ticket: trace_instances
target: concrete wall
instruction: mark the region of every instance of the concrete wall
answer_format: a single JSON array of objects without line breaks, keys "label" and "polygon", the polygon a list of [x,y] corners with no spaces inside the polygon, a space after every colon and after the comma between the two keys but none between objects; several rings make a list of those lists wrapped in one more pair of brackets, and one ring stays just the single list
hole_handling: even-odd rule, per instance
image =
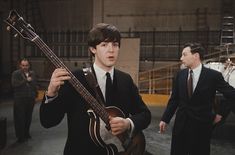
[{"label": "concrete wall", "polygon": [[47,29],[50,30],[57,30],[55,29],[64,30],[87,30],[91,28],[91,26],[100,22],[105,22],[114,24],[122,31],[137,30],[142,31],[151,30],[164,31],[179,30],[179,26],[184,30],[196,30],[196,10],[199,9],[202,11],[207,7],[207,20],[210,30],[218,30],[220,26],[220,6],[221,0],[199,0],[195,1],[189,0],[150,0],[146,1],[142,0],[119,0],[118,2],[115,0],[49,0],[40,0],[40,6],[44,22]]},{"label": "concrete wall", "polygon": [[42,15],[46,29],[50,31],[52,30],[56,31],[57,30],[87,30],[91,28],[92,24],[93,0],[40,0],[40,7]]},{"label": "concrete wall", "polygon": [[119,0],[118,3],[114,0],[96,0],[94,3],[93,21],[96,23],[102,21],[116,25],[123,31],[128,31],[129,29],[136,30],[153,30],[153,29],[161,31],[172,30],[178,30],[180,26],[184,30],[196,30],[196,11],[198,8],[202,9],[207,8],[208,12],[207,18],[208,20],[208,24],[211,30],[219,29],[220,23],[220,0],[199,0],[195,1],[189,0],[150,0],[146,1],[142,0]]}]

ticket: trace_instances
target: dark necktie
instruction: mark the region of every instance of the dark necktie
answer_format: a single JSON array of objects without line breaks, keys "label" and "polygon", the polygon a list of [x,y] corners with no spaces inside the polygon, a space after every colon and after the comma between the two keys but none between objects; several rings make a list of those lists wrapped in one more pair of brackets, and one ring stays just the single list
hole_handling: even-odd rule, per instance
[{"label": "dark necktie", "polygon": [[105,91],[106,105],[107,106],[113,104],[111,103],[112,101],[112,90],[113,92],[112,86],[112,82],[111,77],[109,72],[107,72],[106,75],[106,86]]},{"label": "dark necktie", "polygon": [[188,89],[188,96],[191,97],[193,92],[193,80],[192,75],[193,77],[193,72],[194,71],[190,70],[188,81],[187,85]]}]

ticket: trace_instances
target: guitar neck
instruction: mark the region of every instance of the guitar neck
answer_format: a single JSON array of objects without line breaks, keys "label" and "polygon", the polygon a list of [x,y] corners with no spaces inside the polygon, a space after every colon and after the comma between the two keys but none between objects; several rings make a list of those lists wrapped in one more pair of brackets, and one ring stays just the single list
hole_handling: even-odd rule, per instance
[{"label": "guitar neck", "polygon": [[41,38],[37,36],[33,41],[43,52],[47,57],[53,64],[56,68],[63,68],[67,70],[71,78],[69,81],[70,83],[82,97],[86,100],[89,105],[104,122],[108,125],[109,123],[109,115],[106,111],[104,106],[99,103],[80,82],[73,74],[68,68],[55,54],[44,42]]}]

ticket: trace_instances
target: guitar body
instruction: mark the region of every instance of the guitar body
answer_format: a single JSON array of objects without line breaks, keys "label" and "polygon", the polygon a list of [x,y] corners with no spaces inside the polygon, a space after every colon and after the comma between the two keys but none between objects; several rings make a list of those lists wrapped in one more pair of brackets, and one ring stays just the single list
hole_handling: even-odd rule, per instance
[{"label": "guitar body", "polygon": [[[106,149],[107,153],[107,155],[143,155],[145,151],[145,138],[142,132],[136,134],[131,137],[129,136],[127,132],[125,132],[119,135],[115,136],[113,135],[107,126],[103,121],[103,120],[98,117],[93,111],[94,110],[88,109],[88,113],[90,117],[89,132],[91,137],[95,144],[102,147]],[[118,108],[114,106],[109,106],[111,107],[106,107],[106,111],[108,112],[110,116],[115,117],[124,117],[124,115],[122,111]]]}]

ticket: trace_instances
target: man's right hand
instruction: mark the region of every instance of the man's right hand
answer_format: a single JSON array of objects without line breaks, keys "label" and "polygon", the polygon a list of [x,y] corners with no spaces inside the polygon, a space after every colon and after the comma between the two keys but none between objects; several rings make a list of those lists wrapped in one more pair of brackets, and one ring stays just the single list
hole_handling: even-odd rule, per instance
[{"label": "man's right hand", "polygon": [[163,121],[160,121],[159,126],[159,133],[161,133],[165,132],[167,124]]},{"label": "man's right hand", "polygon": [[58,68],[56,69],[55,69],[51,77],[47,92],[47,96],[54,97],[52,96],[56,96],[59,90],[61,85],[63,85],[65,80],[68,80],[72,78],[69,75],[68,71],[66,69]]},{"label": "man's right hand", "polygon": [[218,114],[217,113],[213,121],[213,124],[217,124],[218,123],[222,120],[222,116]]}]

